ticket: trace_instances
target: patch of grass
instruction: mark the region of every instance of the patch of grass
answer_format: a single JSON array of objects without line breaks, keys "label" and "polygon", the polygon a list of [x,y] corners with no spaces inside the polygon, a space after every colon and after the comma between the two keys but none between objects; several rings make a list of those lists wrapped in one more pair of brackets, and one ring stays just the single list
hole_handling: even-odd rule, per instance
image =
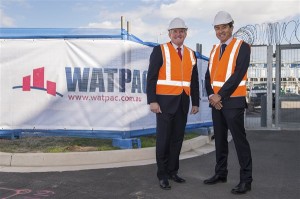
[{"label": "patch of grass", "polygon": [[89,151],[115,150],[119,148],[117,148],[112,146],[112,141],[109,139],[99,139],[83,138],[61,137],[22,137],[24,138],[10,140],[6,139],[0,139],[0,152],[19,153],[26,153],[30,152],[35,153],[39,152],[52,153],[66,152]]},{"label": "patch of grass", "polygon": [[187,140],[192,139],[199,136],[199,133],[191,132],[187,133],[185,133],[184,141],[185,140]]},{"label": "patch of grass", "polygon": [[156,145],[156,136],[154,135],[148,135],[150,136],[146,136],[140,137],[142,148],[153,147]]},{"label": "patch of grass", "polygon": [[68,152],[66,149],[66,147],[50,147],[46,149],[45,152],[50,153],[55,153]]},{"label": "patch of grass", "polygon": [[[150,136],[146,136],[140,137],[142,146],[142,148],[151,147],[157,146],[156,145],[156,136],[154,135],[148,135]],[[184,140],[187,140],[192,139],[199,136],[199,134],[198,133],[190,132],[189,133],[185,133]]]},{"label": "patch of grass", "polygon": [[[0,152],[15,153],[29,153],[27,152],[35,153],[39,152],[50,153],[72,152],[95,151],[100,151],[115,150],[120,149],[112,146],[112,140],[110,139],[81,138],[67,137],[24,137],[19,139],[0,139]],[[150,135],[148,136],[144,136],[140,137],[142,145],[142,148],[151,147],[155,147],[156,143],[156,135]],[[191,139],[200,135],[196,133],[186,133],[184,139],[185,140]]]},{"label": "patch of grass", "polygon": [[104,145],[100,146],[97,148],[99,152],[100,151],[115,150],[116,150],[120,149],[118,147],[114,147],[110,144],[111,145]]}]

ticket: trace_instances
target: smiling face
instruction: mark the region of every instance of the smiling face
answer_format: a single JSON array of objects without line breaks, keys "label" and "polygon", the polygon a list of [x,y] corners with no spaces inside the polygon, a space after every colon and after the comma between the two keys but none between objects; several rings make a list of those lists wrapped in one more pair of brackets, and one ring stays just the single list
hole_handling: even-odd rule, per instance
[{"label": "smiling face", "polygon": [[169,30],[169,36],[171,40],[171,42],[178,46],[182,46],[185,39],[187,35],[187,30],[182,28],[177,28],[179,29],[173,29]]},{"label": "smiling face", "polygon": [[220,41],[222,43],[226,42],[232,35],[233,30],[233,26],[229,27],[231,26],[227,24],[222,24],[220,25],[215,25],[214,28],[217,37]]}]

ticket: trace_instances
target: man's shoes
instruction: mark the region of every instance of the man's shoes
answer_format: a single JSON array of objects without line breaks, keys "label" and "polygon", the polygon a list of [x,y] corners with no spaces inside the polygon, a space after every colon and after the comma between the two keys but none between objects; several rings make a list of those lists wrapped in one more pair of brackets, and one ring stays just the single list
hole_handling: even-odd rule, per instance
[{"label": "man's shoes", "polygon": [[246,192],[251,190],[251,183],[241,182],[240,182],[236,187],[231,190],[231,193],[236,194],[245,194]]},{"label": "man's shoes", "polygon": [[168,180],[166,179],[161,179],[160,181],[159,179],[159,184],[162,189],[166,190],[170,190],[171,188],[171,187]]},{"label": "man's shoes", "polygon": [[216,174],[217,175],[215,175],[212,177],[208,179],[204,180],[204,184],[210,185],[215,184],[220,182],[224,183],[227,182],[227,177],[222,177]]},{"label": "man's shoes", "polygon": [[178,183],[182,183],[186,182],[186,180],[180,177],[176,174],[172,175],[170,175],[169,178],[170,179]]}]

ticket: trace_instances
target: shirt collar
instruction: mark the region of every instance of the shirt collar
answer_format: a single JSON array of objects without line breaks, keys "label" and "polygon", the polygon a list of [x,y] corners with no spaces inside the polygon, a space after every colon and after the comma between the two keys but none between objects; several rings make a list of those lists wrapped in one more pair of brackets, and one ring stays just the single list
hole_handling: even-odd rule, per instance
[{"label": "shirt collar", "polygon": [[[178,49],[176,48],[180,47],[175,44],[171,42],[170,42],[176,50]],[[183,50],[183,46],[184,45],[180,46],[181,50]]]},{"label": "shirt collar", "polygon": [[229,43],[233,40],[233,36],[232,36],[224,43],[220,43],[223,44],[229,45]]}]

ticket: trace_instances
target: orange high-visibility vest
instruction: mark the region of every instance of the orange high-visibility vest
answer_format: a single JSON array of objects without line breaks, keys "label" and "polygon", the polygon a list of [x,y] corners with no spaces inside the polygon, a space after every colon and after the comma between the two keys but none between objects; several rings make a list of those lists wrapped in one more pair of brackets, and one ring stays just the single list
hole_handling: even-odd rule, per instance
[{"label": "orange high-visibility vest", "polygon": [[190,95],[190,89],[191,79],[193,68],[196,62],[196,60],[193,51],[185,46],[183,46],[184,52],[181,60],[176,50],[171,43],[168,43],[160,45],[162,51],[163,59],[163,64],[159,71],[158,79],[156,87],[156,94],[167,95],[177,95],[181,94],[184,90],[187,95]]},{"label": "orange high-visibility vest", "polygon": [[[214,45],[210,55],[209,68],[211,82],[210,82],[215,94],[219,91],[224,84],[230,77],[233,73],[235,69],[236,65],[237,56],[239,52],[239,50],[243,41],[235,38],[233,38],[233,39],[226,48],[226,49],[221,58],[222,59],[219,59],[220,53],[220,44]],[[246,96],[246,86],[247,72],[239,84],[239,85],[236,89],[232,94],[231,97]]]}]

